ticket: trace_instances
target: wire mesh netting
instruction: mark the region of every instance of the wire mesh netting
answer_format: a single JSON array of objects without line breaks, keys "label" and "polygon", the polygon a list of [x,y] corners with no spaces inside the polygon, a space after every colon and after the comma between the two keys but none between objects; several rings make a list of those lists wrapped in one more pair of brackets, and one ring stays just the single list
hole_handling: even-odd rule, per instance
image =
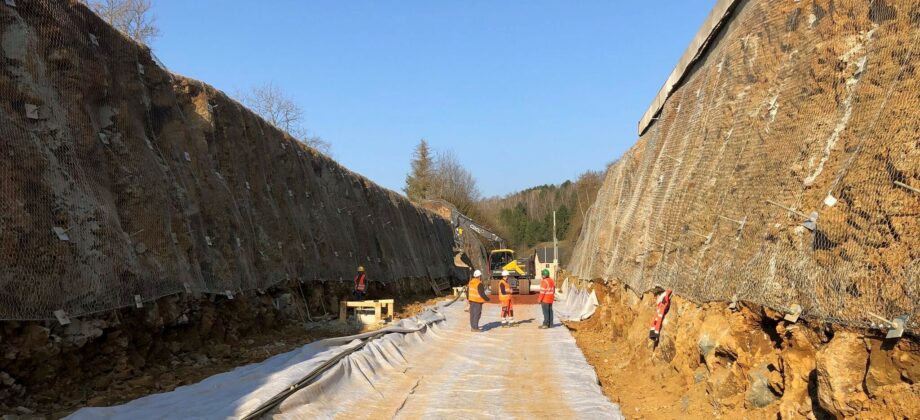
[{"label": "wire mesh netting", "polygon": [[917,330],[920,319],[920,147],[920,78],[915,67],[920,53],[920,1],[825,1],[779,2],[755,0],[741,2],[728,23],[663,107],[660,114],[631,150],[611,167],[577,245],[571,271],[582,278],[615,278],[642,292],[661,285],[698,302],[737,299],[759,303],[783,311],[799,304],[810,318],[867,327],[879,326],[872,313],[889,319],[910,314],[909,329]]},{"label": "wire mesh netting", "polygon": [[206,85],[174,75],[160,66],[147,48],[128,39],[76,1],[20,0],[0,3],[0,32],[4,60],[0,68],[0,295],[0,320],[55,319],[55,312],[76,316],[123,307],[184,291],[232,295],[294,281],[350,281],[357,265],[365,265],[372,281],[454,276],[451,227],[447,222],[422,211],[397,194],[377,186],[276,129],[222,93]]}]

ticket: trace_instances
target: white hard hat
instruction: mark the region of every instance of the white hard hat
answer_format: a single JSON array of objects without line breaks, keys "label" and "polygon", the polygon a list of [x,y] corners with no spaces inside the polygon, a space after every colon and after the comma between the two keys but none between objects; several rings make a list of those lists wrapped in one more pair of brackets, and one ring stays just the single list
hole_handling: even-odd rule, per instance
[{"label": "white hard hat", "polygon": [[503,270],[501,274],[504,277],[506,277],[510,275],[510,272],[506,270]]},{"label": "white hard hat", "polygon": [[481,277],[482,274],[480,270],[476,270],[473,272],[473,276],[474,278]]}]

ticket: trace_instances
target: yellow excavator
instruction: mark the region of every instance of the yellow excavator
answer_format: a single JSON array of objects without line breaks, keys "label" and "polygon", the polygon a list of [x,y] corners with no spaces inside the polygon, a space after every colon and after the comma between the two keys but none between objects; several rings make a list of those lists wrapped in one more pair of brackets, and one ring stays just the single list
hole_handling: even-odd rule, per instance
[{"label": "yellow excavator", "polygon": [[[490,279],[494,282],[502,278],[502,271],[509,271],[511,279],[510,281],[513,291],[524,294],[529,294],[529,288],[530,282],[534,277],[535,270],[534,265],[534,260],[531,258],[524,258],[516,259],[514,250],[508,249],[497,249],[490,251],[489,256]],[[497,290],[495,285],[493,292]]]}]

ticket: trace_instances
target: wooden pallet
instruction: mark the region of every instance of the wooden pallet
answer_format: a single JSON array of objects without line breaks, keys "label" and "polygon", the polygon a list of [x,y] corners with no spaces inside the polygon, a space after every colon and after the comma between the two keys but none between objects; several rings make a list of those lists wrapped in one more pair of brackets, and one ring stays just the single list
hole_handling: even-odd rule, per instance
[{"label": "wooden pallet", "polygon": [[[392,320],[395,314],[395,299],[383,299],[381,300],[349,301],[341,301],[340,305],[339,322],[344,324],[347,320],[348,312],[348,308],[374,308],[375,320],[377,322],[387,319]],[[384,317],[384,310],[386,310],[386,317]]]},{"label": "wooden pallet", "polygon": [[429,279],[432,289],[435,294],[439,296],[443,296],[445,292],[451,289],[451,286],[449,280],[445,280],[439,281],[433,279]]}]

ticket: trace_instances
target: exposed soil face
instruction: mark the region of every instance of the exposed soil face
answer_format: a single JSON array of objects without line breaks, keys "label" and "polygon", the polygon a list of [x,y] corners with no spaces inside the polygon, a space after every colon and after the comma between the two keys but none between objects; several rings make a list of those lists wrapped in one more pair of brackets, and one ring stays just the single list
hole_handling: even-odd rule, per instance
[{"label": "exposed soil face", "polygon": [[782,315],[756,305],[742,303],[737,312],[720,303],[697,305],[678,296],[674,296],[657,347],[648,339],[648,329],[654,314],[655,296],[648,294],[640,296],[618,284],[594,283],[600,306],[592,319],[568,325],[588,360],[596,369],[606,395],[621,405],[624,415],[630,418],[822,418],[845,417],[872,418],[910,418],[920,411],[920,345],[913,337],[888,342],[874,333],[804,322],[791,324],[781,320]]},{"label": "exposed soil face", "polygon": [[[306,312],[298,289],[272,289],[263,294],[238,295],[232,301],[222,297],[168,297],[139,309],[125,309],[99,317],[77,320],[69,330],[49,323],[25,322],[7,322],[0,324],[0,379],[0,414],[29,412],[46,417],[61,417],[83,406],[102,406],[123,403],[148,394],[170,391],[178,386],[197,382],[215,374],[286,352],[318,339],[355,334],[373,328],[352,323],[340,324],[337,320],[337,301],[350,295],[350,286],[339,284],[314,285],[305,283],[303,291],[308,300],[310,316]],[[397,298],[397,319],[410,317],[443,298],[433,298],[430,290],[417,287],[422,282],[403,282],[384,287],[372,287],[369,298]],[[335,302],[324,315],[324,301]]]}]

